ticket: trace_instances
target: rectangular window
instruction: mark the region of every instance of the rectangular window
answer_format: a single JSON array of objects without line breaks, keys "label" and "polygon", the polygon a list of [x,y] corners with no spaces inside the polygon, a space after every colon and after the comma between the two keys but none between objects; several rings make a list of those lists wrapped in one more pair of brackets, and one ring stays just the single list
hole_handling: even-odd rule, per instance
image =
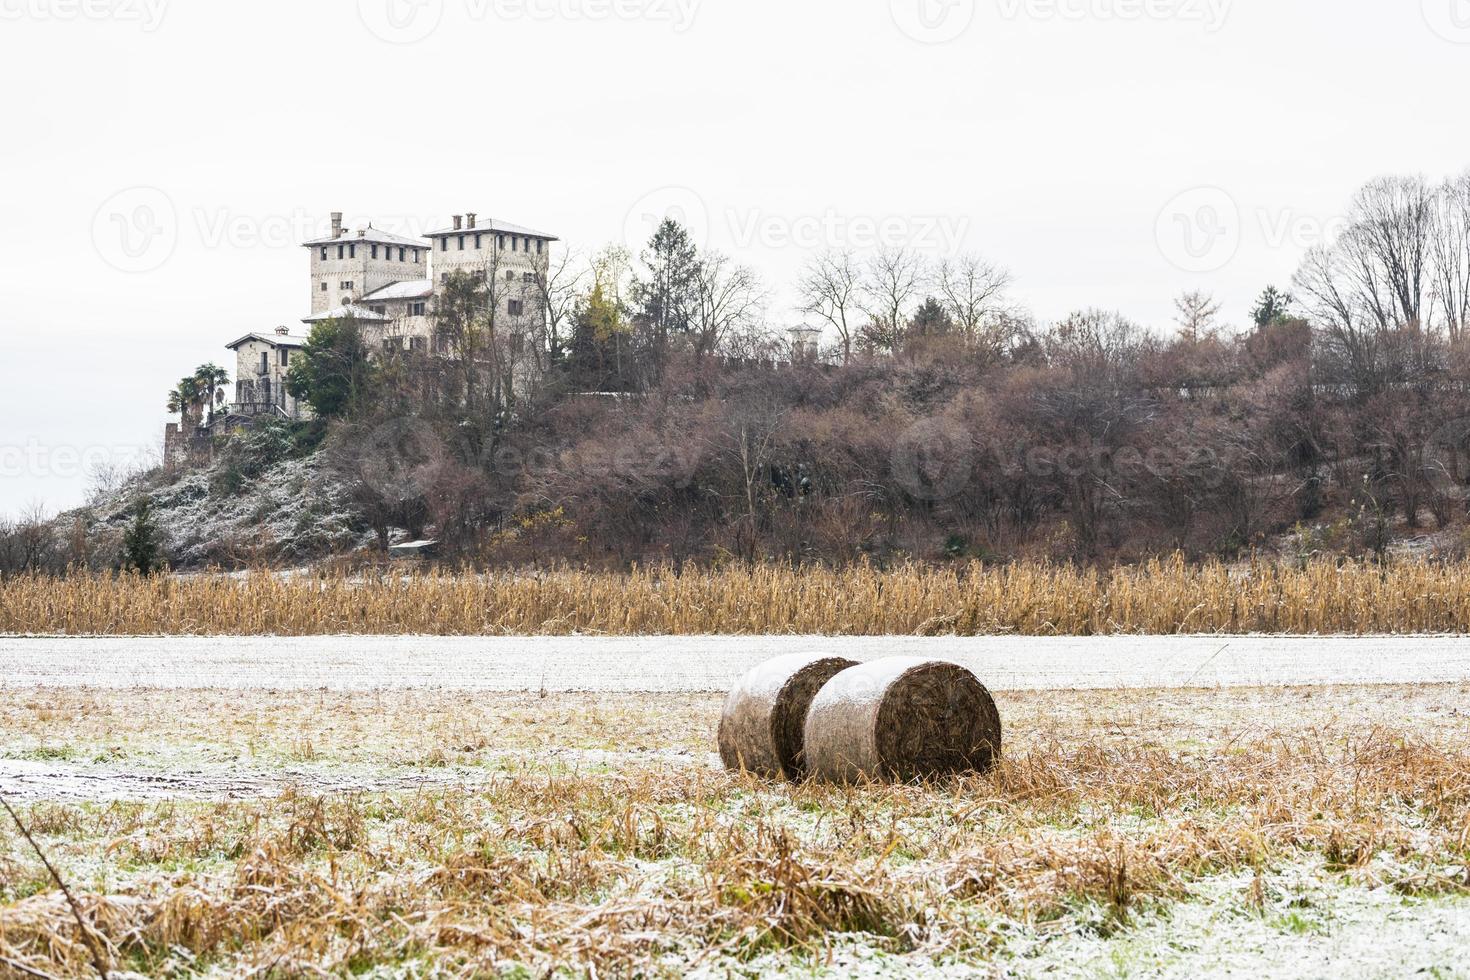
[{"label": "rectangular window", "polygon": [[501,234],[497,236],[497,246],[499,250],[503,251],[505,247],[505,235]]},{"label": "rectangular window", "polygon": [[328,247],[322,247],[320,251],[320,259],[324,261],[328,260]]},{"label": "rectangular window", "polygon": [[458,250],[465,250],[465,236],[461,234],[458,238]]},{"label": "rectangular window", "polygon": [[339,245],[337,248],[337,258],[340,260],[344,258],[345,250],[345,246]]},{"label": "rectangular window", "polygon": [[343,291],[351,291],[354,287],[353,281],[341,281],[339,288]]},{"label": "rectangular window", "polygon": [[409,311],[411,316],[424,316],[425,314],[426,304],[422,302],[418,302],[410,304]]},{"label": "rectangular window", "polygon": [[320,285],[321,292],[328,292],[329,287],[327,282],[323,281]]},{"label": "rectangular window", "polygon": [[386,315],[386,305],[374,305],[370,307],[371,311],[379,315]]},{"label": "rectangular window", "polygon": [[422,337],[414,337],[410,339],[410,347],[413,352],[423,352],[426,348],[426,338]]},{"label": "rectangular window", "polygon": [[523,335],[518,332],[510,334],[510,352],[512,356],[519,356],[523,350]]},{"label": "rectangular window", "polygon": [[447,272],[443,272],[445,273],[441,273],[441,283],[447,283],[449,276]]},{"label": "rectangular window", "polygon": [[482,249],[482,234],[477,233],[475,237],[475,249],[478,250]]},{"label": "rectangular window", "polygon": [[419,250],[414,248],[413,253],[413,260],[416,265],[419,261]]},{"label": "rectangular window", "polygon": [[260,369],[259,373],[262,375],[269,375],[269,356],[268,352],[262,352],[261,355]]},{"label": "rectangular window", "polygon": [[349,258],[356,258],[356,244],[348,245],[349,254]]},{"label": "rectangular window", "polygon": [[398,250],[398,261],[402,262],[405,261],[405,249],[401,247]]},{"label": "rectangular window", "polygon": [[285,348],[281,348],[279,351],[279,365],[286,368],[289,364],[289,350]]},{"label": "rectangular window", "polygon": [[378,257],[378,246],[375,244],[371,246],[371,257],[376,260]]},{"label": "rectangular window", "polygon": [[522,275],[522,283],[534,283],[536,278],[534,272],[524,272]]},{"label": "rectangular window", "polygon": [[519,236],[511,236],[511,248],[512,252],[517,252],[519,249],[519,244],[520,240]]},{"label": "rectangular window", "polygon": [[448,245],[448,237],[444,237],[440,239],[441,247],[441,251],[447,251]]},{"label": "rectangular window", "polygon": [[538,255],[543,253],[544,241],[540,239],[536,239],[536,251]]},{"label": "rectangular window", "polygon": [[515,299],[508,300],[508,313],[513,316],[520,316],[523,312],[523,305],[522,301]]}]

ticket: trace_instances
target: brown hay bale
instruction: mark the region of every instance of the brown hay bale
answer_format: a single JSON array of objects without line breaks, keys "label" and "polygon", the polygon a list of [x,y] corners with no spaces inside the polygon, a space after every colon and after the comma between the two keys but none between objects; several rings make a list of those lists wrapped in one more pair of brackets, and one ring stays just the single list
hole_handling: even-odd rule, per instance
[{"label": "brown hay bale", "polygon": [[894,656],[847,669],[828,682],[813,701],[807,717],[805,740],[805,765],[813,778],[842,783],[884,779],[908,781],[990,769],[1001,756],[1002,725],[992,695],[969,670],[948,662]]},{"label": "brown hay bale", "polygon": [[800,778],[804,770],[803,745],[806,717],[811,701],[830,678],[856,664],[852,660],[821,655],[797,654],[775,658],[749,671],[735,686],[725,704],[719,728],[718,740],[721,757],[727,768],[752,772],[767,777]]}]

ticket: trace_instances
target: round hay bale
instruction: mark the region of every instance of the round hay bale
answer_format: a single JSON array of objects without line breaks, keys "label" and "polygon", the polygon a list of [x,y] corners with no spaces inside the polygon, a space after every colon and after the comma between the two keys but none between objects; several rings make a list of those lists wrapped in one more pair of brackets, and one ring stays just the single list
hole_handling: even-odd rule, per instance
[{"label": "round hay bale", "polygon": [[952,663],[896,656],[853,667],[837,675],[822,688],[808,712],[805,737],[805,763],[812,777],[840,783],[880,780],[909,781],[990,769],[1001,756],[1002,725],[992,696],[971,671]]},{"label": "round hay bale", "polygon": [[767,777],[800,778],[804,770],[803,745],[806,717],[811,701],[828,680],[856,663],[844,658],[821,655],[797,654],[775,658],[749,671],[735,686],[725,704],[719,728],[718,740],[721,757],[727,768],[752,772]]}]

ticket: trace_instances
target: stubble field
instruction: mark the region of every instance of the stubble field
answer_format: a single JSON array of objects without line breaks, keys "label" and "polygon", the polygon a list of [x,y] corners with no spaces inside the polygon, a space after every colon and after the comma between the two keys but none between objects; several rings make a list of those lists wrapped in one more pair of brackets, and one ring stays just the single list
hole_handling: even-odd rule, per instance
[{"label": "stubble field", "polygon": [[[0,690],[0,784],[71,887],[112,969],[152,976],[752,975],[782,969],[841,975],[1182,975],[1248,971],[1257,975],[1464,976],[1470,908],[1470,683],[1401,686],[998,693],[1007,728],[1006,762],[995,773],[927,786],[835,788],[770,784],[721,771],[711,754],[721,697],[707,693],[176,690],[31,687]],[[94,970],[83,934],[37,857],[12,826],[0,832],[0,974],[85,976]]]}]

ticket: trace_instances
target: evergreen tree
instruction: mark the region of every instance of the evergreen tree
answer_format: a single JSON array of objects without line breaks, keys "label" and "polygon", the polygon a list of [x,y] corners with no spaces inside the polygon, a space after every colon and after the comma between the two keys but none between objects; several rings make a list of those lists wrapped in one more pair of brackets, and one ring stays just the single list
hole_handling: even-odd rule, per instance
[{"label": "evergreen tree", "polygon": [[1252,318],[1258,330],[1277,324],[1289,318],[1293,297],[1269,285],[1261,295],[1252,311]]},{"label": "evergreen tree", "polygon": [[575,383],[585,390],[625,390],[627,386],[623,373],[623,356],[627,335],[627,325],[617,302],[599,280],[581,303],[576,313],[570,352],[570,370]]},{"label": "evergreen tree", "polygon": [[122,566],[124,571],[135,571],[143,575],[151,575],[162,568],[160,532],[152,514],[150,498],[144,497],[138,501],[133,521],[124,533],[123,544]]},{"label": "evergreen tree", "polygon": [[928,297],[914,314],[909,327],[912,336],[921,337],[937,337],[949,334],[954,328],[953,320],[942,304],[933,297]]},{"label": "evergreen tree", "polygon": [[356,320],[351,317],[325,320],[315,325],[298,355],[292,358],[286,380],[287,391],[294,397],[306,401],[319,418],[349,417],[368,402],[374,375],[369,350]]},{"label": "evergreen tree", "polygon": [[665,218],[640,257],[647,273],[634,284],[634,300],[638,318],[650,329],[655,350],[660,356],[665,351],[670,336],[689,333],[696,296],[700,263],[697,248],[684,227],[673,218]]}]

